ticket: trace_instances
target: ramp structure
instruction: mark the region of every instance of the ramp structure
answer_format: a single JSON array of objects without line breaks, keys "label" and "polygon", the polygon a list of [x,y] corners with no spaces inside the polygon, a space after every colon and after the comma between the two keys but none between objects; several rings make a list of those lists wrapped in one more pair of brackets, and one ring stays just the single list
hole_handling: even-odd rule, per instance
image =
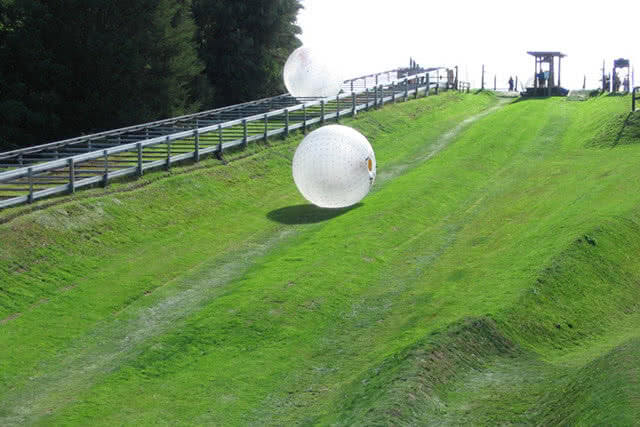
[{"label": "ramp structure", "polygon": [[[562,88],[561,83],[561,68],[562,58],[568,56],[562,52],[552,51],[529,51],[527,53],[535,58],[535,68],[533,86],[532,88],[526,88],[526,96],[566,96],[568,91]],[[557,57],[557,74],[555,65]]]},{"label": "ramp structure", "polygon": [[112,179],[133,175],[142,176],[144,171],[158,167],[170,168],[172,164],[186,160],[199,161],[203,155],[213,154],[219,157],[228,149],[245,146],[252,141],[263,140],[275,135],[286,135],[291,131],[330,120],[338,121],[342,117],[399,100],[407,100],[420,94],[428,96],[433,87],[437,93],[444,85],[435,77],[440,67],[423,70],[415,70],[415,74],[400,76],[397,69],[351,79],[344,82],[341,92],[336,98],[295,98],[287,94],[192,114],[6,152],[0,154],[0,209],[25,203],[62,193],[73,193],[79,188],[97,185],[107,186]]}]

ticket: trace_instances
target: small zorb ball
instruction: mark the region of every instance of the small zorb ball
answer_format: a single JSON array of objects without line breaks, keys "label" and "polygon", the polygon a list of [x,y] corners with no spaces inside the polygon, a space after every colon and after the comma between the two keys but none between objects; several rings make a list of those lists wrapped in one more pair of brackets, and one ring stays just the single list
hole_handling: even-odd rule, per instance
[{"label": "small zorb ball", "polygon": [[292,168],[294,181],[298,189],[305,199],[317,206],[325,208],[341,208],[356,204],[367,195],[374,182],[376,174],[376,162],[374,152],[366,137],[354,129],[340,125],[328,125],[315,130],[305,137],[295,151]]},{"label": "small zorb ball", "polygon": [[310,97],[335,97],[339,93],[343,83],[342,73],[336,63],[327,55],[318,50],[313,50],[306,47],[300,47],[291,54],[285,64],[283,72],[284,83],[287,89],[292,96],[297,98]]}]

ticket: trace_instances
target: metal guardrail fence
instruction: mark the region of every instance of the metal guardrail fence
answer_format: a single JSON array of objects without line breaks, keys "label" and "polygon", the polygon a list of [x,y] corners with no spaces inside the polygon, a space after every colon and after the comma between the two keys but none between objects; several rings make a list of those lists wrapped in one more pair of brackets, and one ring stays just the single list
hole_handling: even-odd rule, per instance
[{"label": "metal guardrail fence", "polygon": [[434,86],[436,94],[444,85],[431,75],[438,69],[398,78],[398,70],[387,71],[345,81],[341,95],[331,99],[295,99],[288,94],[179,117],[114,130],[12,151],[0,154],[0,209],[26,203],[61,193],[74,193],[77,189],[98,184],[106,185],[115,178],[133,175],[142,176],[145,170],[161,167],[170,168],[172,164],[186,160],[199,161],[204,154],[222,155],[224,151],[236,147],[245,147],[250,142],[281,134],[286,135],[297,129],[306,130],[309,126],[350,115],[402,99],[417,98],[420,91],[427,97]]},{"label": "metal guardrail fence", "polygon": [[637,101],[640,100],[640,87],[634,87],[632,91],[632,112],[635,112],[637,109]]}]

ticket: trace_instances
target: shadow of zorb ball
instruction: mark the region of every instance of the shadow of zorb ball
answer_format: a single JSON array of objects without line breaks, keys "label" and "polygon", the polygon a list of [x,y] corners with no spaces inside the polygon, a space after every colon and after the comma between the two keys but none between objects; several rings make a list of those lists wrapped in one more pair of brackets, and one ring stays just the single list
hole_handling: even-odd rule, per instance
[{"label": "shadow of zorb ball", "polygon": [[285,85],[291,95],[296,98],[311,97],[335,97],[339,92],[343,83],[342,73],[339,67],[333,62],[329,56],[318,50],[314,50],[304,47],[300,47],[291,54],[285,64],[283,73],[283,77]]},{"label": "shadow of zorb ball", "polygon": [[366,138],[359,132],[349,127],[338,125],[328,125],[314,131],[305,137],[296,150],[294,155],[292,168],[294,181],[298,189],[305,199],[317,206],[325,208],[341,208],[356,204],[367,195],[374,182],[376,174],[376,163],[374,151]]}]

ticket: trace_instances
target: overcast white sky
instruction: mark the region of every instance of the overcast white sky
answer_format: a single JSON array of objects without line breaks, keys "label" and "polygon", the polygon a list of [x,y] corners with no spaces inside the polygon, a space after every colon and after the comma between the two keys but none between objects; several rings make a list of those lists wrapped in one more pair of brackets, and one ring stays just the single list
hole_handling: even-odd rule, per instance
[{"label": "overcast white sky", "polygon": [[534,59],[525,53],[529,50],[547,50],[560,51],[568,55],[562,62],[562,85],[569,88],[582,87],[583,76],[587,75],[587,87],[597,87],[603,58],[609,73],[614,58],[630,58],[636,66],[635,84],[640,86],[640,0],[589,1],[561,0],[543,1],[497,0],[470,1],[424,0],[301,0],[305,8],[299,13],[298,22],[302,29],[301,39],[305,46],[329,50],[350,77],[406,66],[411,55],[422,66],[460,66],[460,78],[470,80],[475,88],[480,86],[481,65],[486,64],[487,80],[493,86],[493,75],[498,74],[498,87],[505,86],[510,74],[525,81],[533,75]]}]

